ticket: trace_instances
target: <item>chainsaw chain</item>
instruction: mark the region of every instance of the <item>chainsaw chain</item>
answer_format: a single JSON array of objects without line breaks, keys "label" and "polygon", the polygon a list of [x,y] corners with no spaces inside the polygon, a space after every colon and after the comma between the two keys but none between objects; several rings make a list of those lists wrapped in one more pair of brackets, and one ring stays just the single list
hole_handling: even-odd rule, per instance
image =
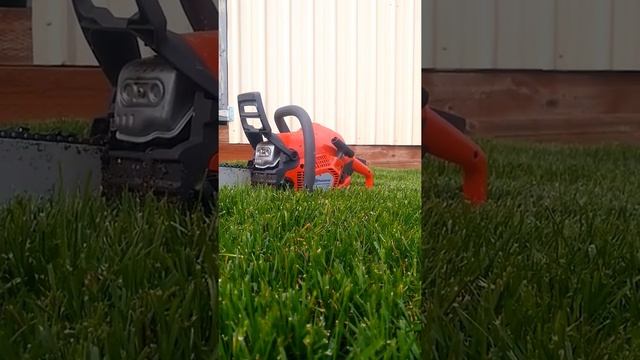
[{"label": "chainsaw chain", "polygon": [[231,168],[244,169],[248,169],[247,165],[240,164],[236,163],[221,163],[220,162],[219,167]]},{"label": "chainsaw chain", "polygon": [[31,132],[29,128],[25,127],[17,127],[15,128],[4,128],[0,129],[0,139],[11,139],[22,140],[37,141],[55,143],[59,143],[75,145],[88,145],[103,146],[107,143],[103,138],[99,137],[89,138],[81,138],[74,134],[64,133],[60,131],[41,133],[35,132]]}]

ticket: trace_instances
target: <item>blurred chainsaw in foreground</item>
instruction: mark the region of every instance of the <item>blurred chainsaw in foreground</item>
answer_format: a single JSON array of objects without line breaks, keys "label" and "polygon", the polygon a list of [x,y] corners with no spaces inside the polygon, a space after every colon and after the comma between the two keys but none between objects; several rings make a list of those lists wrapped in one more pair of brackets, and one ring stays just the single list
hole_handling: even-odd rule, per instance
[{"label": "blurred chainsaw in foreground", "polygon": [[487,196],[488,168],[486,156],[480,147],[465,135],[466,127],[466,120],[453,114],[429,107],[429,94],[423,87],[422,94],[422,155],[429,154],[461,166],[463,173],[463,192],[466,199],[474,204],[485,203]]},{"label": "blurred chainsaw in foreground", "polygon": [[[139,11],[129,18],[116,18],[108,9],[95,6],[91,0],[72,0],[73,7],[84,36],[113,90],[108,113],[92,122],[90,137],[84,139],[71,135],[34,133],[24,129],[0,129],[0,171],[3,175],[0,181],[0,203],[8,201],[18,194],[48,196],[55,191],[100,190],[107,195],[130,191],[144,191],[175,197],[188,202],[200,200],[212,206],[217,188],[217,171],[215,160],[218,147],[218,11],[212,0],[183,0],[181,4],[194,32],[187,34],[177,34],[167,29],[167,21],[158,0],[135,0]],[[156,53],[152,56],[142,58],[139,39]]]}]

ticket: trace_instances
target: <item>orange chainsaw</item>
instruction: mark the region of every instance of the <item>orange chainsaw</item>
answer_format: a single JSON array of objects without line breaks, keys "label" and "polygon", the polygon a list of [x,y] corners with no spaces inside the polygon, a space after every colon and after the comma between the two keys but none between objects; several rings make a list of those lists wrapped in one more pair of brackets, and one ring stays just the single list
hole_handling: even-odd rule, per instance
[{"label": "orange chainsaw", "polygon": [[[27,129],[0,129],[0,168],[5,175],[1,181],[0,203],[10,201],[17,194],[48,196],[59,190],[73,192],[85,187],[107,195],[128,191],[157,193],[190,202],[201,200],[209,207],[213,204],[217,187],[215,160],[218,148],[218,23],[218,10],[213,0],[182,0],[181,5],[194,32],[180,35],[168,29],[166,17],[158,0],[136,0],[137,12],[128,18],[116,17],[108,8],[97,6],[90,0],[72,0],[73,9],[86,40],[112,89],[107,112],[93,121],[90,136],[85,138],[70,134],[32,132]],[[155,52],[150,56],[142,56],[140,41]]]},{"label": "orange chainsaw", "polygon": [[[310,190],[316,189],[345,188],[350,186],[353,172],[364,176],[364,184],[368,189],[374,186],[374,177],[365,160],[356,157],[354,152],[338,133],[319,124],[312,122],[307,112],[299,106],[291,105],[278,108],[273,116],[279,133],[272,132],[259,92],[252,92],[238,95],[239,116],[243,130],[254,151],[253,157],[246,166],[241,168],[230,165],[221,165],[219,169],[220,186],[230,186],[242,183],[291,188],[297,190],[305,189]],[[287,117],[296,118],[300,125],[300,129],[292,132],[285,121]],[[259,123],[253,125],[251,121]]]}]

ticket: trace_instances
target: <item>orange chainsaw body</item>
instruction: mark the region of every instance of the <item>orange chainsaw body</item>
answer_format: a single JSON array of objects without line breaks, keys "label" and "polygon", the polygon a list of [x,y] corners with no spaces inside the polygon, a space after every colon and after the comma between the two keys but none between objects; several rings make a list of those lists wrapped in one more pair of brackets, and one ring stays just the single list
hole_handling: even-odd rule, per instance
[{"label": "orange chainsaw body", "polygon": [[[343,188],[348,187],[351,182],[351,175],[342,175],[345,166],[352,166],[354,172],[361,174],[365,179],[365,186],[370,189],[374,184],[372,172],[364,162],[360,159],[339,154],[339,150],[332,144],[332,140],[337,139],[343,142],[345,141],[339,134],[332,130],[314,122],[312,125],[315,138],[315,169],[316,176],[320,176],[324,174],[330,174],[332,178],[330,187]],[[300,162],[298,166],[286,172],[285,176],[293,185],[296,190],[303,189],[304,185],[304,146],[302,129],[294,132],[276,134],[287,147],[296,151],[300,157]]]},{"label": "orange chainsaw body", "polygon": [[[219,75],[218,43],[219,31],[200,31],[181,35],[193,49],[198,56],[208,68],[217,80]],[[209,172],[218,173],[218,153],[216,152],[211,156],[208,167]]]}]

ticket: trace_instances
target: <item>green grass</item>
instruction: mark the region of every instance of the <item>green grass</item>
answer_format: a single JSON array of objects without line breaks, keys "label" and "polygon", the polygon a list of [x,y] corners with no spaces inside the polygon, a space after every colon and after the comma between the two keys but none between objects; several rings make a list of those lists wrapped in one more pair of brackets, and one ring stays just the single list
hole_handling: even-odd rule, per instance
[{"label": "green grass", "polygon": [[79,136],[87,136],[91,125],[91,121],[79,119],[68,119],[63,118],[59,119],[52,119],[44,121],[19,121],[0,124],[0,130],[8,128],[26,127],[33,132],[52,132],[61,131],[66,134],[76,134]]},{"label": "green grass", "polygon": [[425,182],[423,214],[423,291],[425,324],[421,339],[425,358],[444,359],[472,358],[551,359],[575,359],[640,358],[640,186],[640,149],[620,146],[584,148],[576,147],[522,145],[492,142],[483,142],[491,163],[490,202],[477,210],[460,201],[458,170],[435,160],[426,160],[423,172]]},{"label": "green grass", "polygon": [[[19,200],[0,210],[0,352],[2,358],[57,359],[80,358],[155,358],[164,359],[211,358],[218,342],[221,357],[248,358],[273,358],[284,355],[290,358],[418,358],[419,305],[420,171],[376,170],[376,189],[368,191],[357,182],[348,190],[308,193],[255,188],[227,189],[220,194],[220,232],[222,243],[218,265],[214,259],[217,236],[215,221],[198,212],[188,215],[166,203],[150,198],[109,202],[101,198],[57,199],[41,204]],[[221,273],[219,298],[213,286],[217,265]],[[40,132],[58,127],[37,127]]]},{"label": "green grass", "polygon": [[171,205],[150,198],[136,199],[125,197],[120,201],[108,204],[103,198],[55,199],[48,203],[36,204],[30,201],[19,200],[0,210],[0,356],[4,359],[103,359],[137,358],[168,359],[211,358],[218,341],[216,312],[215,263],[217,236],[215,220],[198,212],[187,214]]},{"label": "green grass", "polygon": [[220,240],[221,356],[240,358],[363,358],[391,358],[406,359],[419,357],[419,308],[420,174],[418,170],[400,171],[376,169],[376,189],[364,190],[360,183],[353,184],[351,189],[309,193],[250,188],[223,189],[220,194]]}]

